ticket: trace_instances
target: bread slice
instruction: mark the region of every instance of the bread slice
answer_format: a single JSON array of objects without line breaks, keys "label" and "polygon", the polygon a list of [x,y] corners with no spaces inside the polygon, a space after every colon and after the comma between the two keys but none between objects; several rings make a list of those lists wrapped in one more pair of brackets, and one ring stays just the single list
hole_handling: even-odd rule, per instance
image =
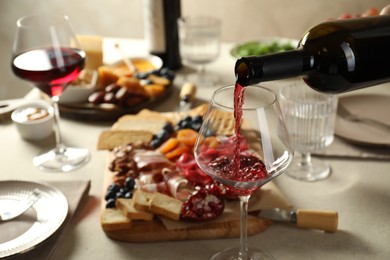
[{"label": "bread slice", "polygon": [[116,207],[119,208],[126,217],[132,220],[142,220],[149,221],[153,220],[154,215],[152,213],[135,209],[134,206],[133,199],[119,198],[116,201]]},{"label": "bread slice", "polygon": [[102,212],[100,219],[101,225],[104,231],[111,231],[122,230],[126,229],[131,228],[132,224],[131,220],[129,219],[124,215],[123,215],[122,211],[116,208],[105,208]]},{"label": "bread slice", "polygon": [[150,212],[150,208],[151,200],[154,194],[149,192],[147,192],[140,190],[136,190],[133,195],[133,204],[134,208],[140,211],[143,211]]},{"label": "bread slice", "polygon": [[151,212],[155,213],[156,214],[161,215],[173,220],[179,220],[183,202],[179,200],[164,194],[157,192],[155,192],[151,200],[150,207]]}]

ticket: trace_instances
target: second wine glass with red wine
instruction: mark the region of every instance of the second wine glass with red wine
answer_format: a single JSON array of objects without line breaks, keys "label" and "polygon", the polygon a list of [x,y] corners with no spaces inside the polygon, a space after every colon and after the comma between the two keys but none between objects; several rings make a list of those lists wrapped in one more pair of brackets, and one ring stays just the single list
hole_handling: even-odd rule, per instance
[{"label": "second wine glass with red wine", "polygon": [[79,168],[89,161],[90,155],[88,149],[69,147],[62,143],[59,125],[59,116],[58,101],[60,96],[69,83],[77,79],[85,63],[85,54],[77,40],[70,26],[67,16],[51,14],[42,14],[22,17],[17,22],[17,28],[13,47],[13,51],[11,65],[13,72],[16,76],[30,82],[44,93],[50,97],[54,109],[55,119],[54,128],[56,143],[56,147],[49,151],[34,158],[33,161],[35,166],[41,170],[53,172],[67,172]]},{"label": "second wine glass with red wine", "polygon": [[255,249],[248,249],[247,242],[247,232],[246,223],[248,211],[248,202],[251,194],[276,177],[284,172],[293,158],[293,149],[283,119],[276,95],[273,91],[261,86],[252,86],[244,88],[237,84],[220,88],[214,92],[197,139],[194,150],[196,161],[200,167],[204,171],[215,180],[223,185],[239,197],[241,209],[240,216],[240,246],[236,248],[229,248],[215,254],[211,259],[272,259],[272,256],[265,252]]}]

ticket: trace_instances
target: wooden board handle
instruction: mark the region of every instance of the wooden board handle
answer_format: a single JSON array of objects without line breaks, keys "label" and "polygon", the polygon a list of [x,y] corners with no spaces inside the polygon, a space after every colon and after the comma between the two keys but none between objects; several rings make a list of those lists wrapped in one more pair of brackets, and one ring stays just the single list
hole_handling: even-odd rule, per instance
[{"label": "wooden board handle", "polygon": [[338,223],[338,212],[334,211],[308,210],[300,209],[298,210],[297,211],[297,224],[299,227],[306,228],[318,229],[323,230],[327,232],[335,232],[337,231]]}]

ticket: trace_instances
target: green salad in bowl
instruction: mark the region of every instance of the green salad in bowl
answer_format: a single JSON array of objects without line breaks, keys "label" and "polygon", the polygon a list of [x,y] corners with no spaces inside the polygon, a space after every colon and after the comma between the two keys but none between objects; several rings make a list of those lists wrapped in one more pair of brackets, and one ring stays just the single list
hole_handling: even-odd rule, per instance
[{"label": "green salad in bowl", "polygon": [[284,38],[269,38],[261,40],[255,41],[250,41],[236,45],[231,51],[231,55],[236,58],[247,56],[262,55],[291,50],[296,49],[298,42],[297,40]]}]

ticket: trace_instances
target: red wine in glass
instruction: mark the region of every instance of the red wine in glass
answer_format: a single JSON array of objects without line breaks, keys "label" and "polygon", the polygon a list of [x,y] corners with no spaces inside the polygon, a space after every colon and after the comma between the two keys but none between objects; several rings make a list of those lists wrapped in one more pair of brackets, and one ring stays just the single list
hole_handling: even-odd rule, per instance
[{"label": "red wine in glass", "polygon": [[15,75],[31,82],[42,91],[51,97],[56,96],[60,96],[67,85],[68,84],[78,78],[79,75],[85,64],[85,53],[77,49],[61,47],[62,48],[55,48],[51,47],[49,48],[44,48],[29,50],[18,55],[13,60],[11,66]]},{"label": "red wine in glass", "polygon": [[33,158],[33,163],[35,167],[43,171],[56,172],[67,172],[78,169],[87,163],[91,157],[88,149],[75,147],[69,147],[62,142],[59,124],[60,119],[58,102],[60,96],[69,83],[77,79],[85,63],[85,53],[82,49],[70,25],[68,17],[51,13],[43,13],[38,15],[31,15],[22,17],[16,21],[17,28],[14,41],[12,53],[11,66],[12,70],[16,76],[31,83],[37,88],[50,97],[54,113],[54,123],[53,127],[55,140],[55,147]]},{"label": "red wine in glass", "polygon": [[247,245],[247,235],[246,222],[248,211],[248,204],[250,196],[264,185],[284,172],[292,159],[293,152],[275,93],[271,90],[258,85],[245,88],[237,84],[220,88],[214,92],[197,138],[194,151],[196,161],[204,172],[238,196],[240,200],[240,248],[229,248],[215,254],[211,259],[267,259],[270,255],[254,248],[249,249]]}]

